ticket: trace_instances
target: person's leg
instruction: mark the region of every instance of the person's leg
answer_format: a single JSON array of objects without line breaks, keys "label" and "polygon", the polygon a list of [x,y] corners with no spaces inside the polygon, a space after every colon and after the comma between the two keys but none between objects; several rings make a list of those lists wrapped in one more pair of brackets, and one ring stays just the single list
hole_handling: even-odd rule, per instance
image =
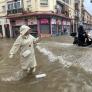
[{"label": "person's leg", "polygon": [[36,67],[33,67],[32,69],[32,73],[35,73],[36,69]]},{"label": "person's leg", "polygon": [[27,72],[31,74],[34,74],[36,70],[36,67],[32,67],[34,68],[29,68],[31,69],[28,68]]},{"label": "person's leg", "polygon": [[21,70],[23,71],[23,77],[27,76],[28,70],[26,69]]}]

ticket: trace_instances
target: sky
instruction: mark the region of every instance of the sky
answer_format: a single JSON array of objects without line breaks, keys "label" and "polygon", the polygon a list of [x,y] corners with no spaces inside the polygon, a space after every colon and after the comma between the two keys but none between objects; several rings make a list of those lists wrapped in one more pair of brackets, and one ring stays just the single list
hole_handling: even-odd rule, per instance
[{"label": "sky", "polygon": [[92,16],[92,3],[89,2],[92,0],[84,0],[84,6],[86,10],[90,13],[91,13]]}]

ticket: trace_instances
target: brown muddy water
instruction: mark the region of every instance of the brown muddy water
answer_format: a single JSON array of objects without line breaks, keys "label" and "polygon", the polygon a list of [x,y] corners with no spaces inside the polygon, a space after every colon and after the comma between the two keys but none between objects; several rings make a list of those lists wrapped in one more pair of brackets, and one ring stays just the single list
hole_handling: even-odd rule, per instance
[{"label": "brown muddy water", "polygon": [[[22,78],[18,75],[21,74],[19,59],[19,53],[16,54],[13,59],[9,59],[8,56],[9,51],[14,41],[14,39],[0,39],[0,92],[92,92],[92,47],[79,47],[72,44],[73,38],[68,36],[62,36],[60,37],[56,37],[46,38],[40,42],[39,42],[35,48],[35,52],[37,61],[38,64],[36,73],[33,75],[30,74],[23,78]],[[42,73],[46,73],[47,76],[43,78],[35,78],[35,75],[39,74]]]}]

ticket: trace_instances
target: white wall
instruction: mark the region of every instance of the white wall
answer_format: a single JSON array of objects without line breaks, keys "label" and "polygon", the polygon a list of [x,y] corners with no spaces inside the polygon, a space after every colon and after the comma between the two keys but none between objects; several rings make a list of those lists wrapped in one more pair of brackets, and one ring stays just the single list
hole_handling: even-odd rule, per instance
[{"label": "white wall", "polygon": [[[7,14],[7,0],[2,0],[0,0],[0,25],[2,25],[3,37],[5,37],[5,30],[4,26],[5,24],[9,24],[10,32],[10,37],[11,35],[11,28],[9,19],[5,19],[7,18],[5,17]],[[4,11],[2,6],[5,6],[5,10]],[[12,1],[10,0],[8,0],[8,1]]]}]

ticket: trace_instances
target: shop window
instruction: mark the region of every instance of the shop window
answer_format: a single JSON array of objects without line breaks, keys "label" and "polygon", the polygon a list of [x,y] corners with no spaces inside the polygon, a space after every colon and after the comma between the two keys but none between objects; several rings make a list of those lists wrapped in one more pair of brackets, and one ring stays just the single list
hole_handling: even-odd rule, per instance
[{"label": "shop window", "polygon": [[48,6],[48,0],[40,0],[40,6]]},{"label": "shop window", "polygon": [[43,18],[45,19],[40,19],[40,29],[41,33],[46,33],[46,34],[50,33],[50,23],[49,19]]},{"label": "shop window", "polygon": [[6,11],[6,7],[4,6],[2,6],[3,13],[4,12]]},{"label": "shop window", "polygon": [[57,32],[57,28],[56,24],[53,24],[52,27],[52,34],[56,34]]}]

